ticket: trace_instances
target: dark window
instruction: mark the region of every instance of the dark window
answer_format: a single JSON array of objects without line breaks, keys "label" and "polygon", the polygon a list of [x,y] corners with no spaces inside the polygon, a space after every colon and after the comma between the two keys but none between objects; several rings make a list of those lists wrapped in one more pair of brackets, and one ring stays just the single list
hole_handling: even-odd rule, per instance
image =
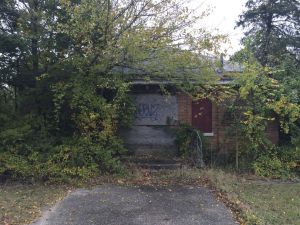
[{"label": "dark window", "polygon": [[206,133],[212,133],[212,103],[210,100],[206,99],[202,99],[202,100],[193,101],[192,106],[192,126],[200,130],[201,132]]}]

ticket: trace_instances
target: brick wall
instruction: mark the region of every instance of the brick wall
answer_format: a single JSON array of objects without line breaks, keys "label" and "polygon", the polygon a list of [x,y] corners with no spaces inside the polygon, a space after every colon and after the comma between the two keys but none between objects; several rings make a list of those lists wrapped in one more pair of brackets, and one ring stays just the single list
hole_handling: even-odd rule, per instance
[{"label": "brick wall", "polygon": [[191,124],[192,114],[192,101],[191,97],[184,93],[180,92],[177,93],[178,109],[178,118],[181,123]]},{"label": "brick wall", "polygon": [[[220,153],[225,153],[235,148],[235,141],[233,137],[231,138],[228,134],[229,130],[228,126],[230,125],[230,121],[224,120],[224,116],[226,111],[226,105],[218,105],[213,102],[212,109],[212,125],[213,135],[206,138],[209,142],[210,148],[217,150]],[[192,118],[192,101],[191,97],[186,94],[182,93],[177,93],[178,105],[178,117],[180,122],[191,124]],[[279,129],[278,122],[274,121],[268,124],[266,132],[267,136],[274,144],[278,144],[279,140]]]}]

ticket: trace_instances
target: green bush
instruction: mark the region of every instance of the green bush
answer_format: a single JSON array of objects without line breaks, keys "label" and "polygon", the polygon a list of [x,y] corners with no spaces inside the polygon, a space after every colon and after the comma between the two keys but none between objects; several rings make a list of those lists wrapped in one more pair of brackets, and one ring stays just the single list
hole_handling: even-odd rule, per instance
[{"label": "green bush", "polygon": [[9,178],[22,179],[65,181],[69,179],[85,179],[99,175],[99,174],[108,172],[112,173],[119,172],[122,168],[117,157],[126,151],[123,146],[122,140],[113,134],[108,125],[103,131],[95,132],[91,136],[83,135],[75,135],[72,137],[57,137],[48,132],[42,125],[38,118],[34,120],[26,118],[22,118],[15,122],[9,127],[0,131],[0,176]]},{"label": "green bush", "polygon": [[53,79],[47,81],[53,84],[42,85],[45,80],[39,81],[39,86],[48,88],[45,96],[44,88],[38,89],[34,94],[40,96],[35,100],[44,101],[42,106],[36,107],[35,102],[31,101],[27,104],[26,96],[20,97],[18,110],[12,105],[4,104],[9,109],[0,108],[0,121],[3,121],[0,128],[0,177],[23,179],[48,180],[63,181],[70,179],[87,179],[105,173],[113,173],[118,172],[122,169],[118,157],[126,151],[121,140],[117,135],[119,128],[123,126],[130,126],[132,121],[135,108],[132,100],[128,95],[128,85],[123,82],[115,83],[111,86],[102,82],[97,83],[87,77],[74,74],[66,81],[57,82]]},{"label": "green bush", "polygon": [[176,130],[176,137],[175,142],[178,147],[180,156],[185,157],[183,158],[190,157],[191,153],[191,145],[195,138],[197,138],[196,135],[196,131],[199,134],[202,142],[202,148],[205,149],[206,149],[206,140],[202,133],[198,130],[192,127],[191,125],[187,124],[181,124]]},{"label": "green bush", "polygon": [[90,143],[88,140],[80,139],[63,145],[57,146],[47,161],[47,166],[50,174],[47,176],[52,177],[58,177],[62,176],[71,177],[87,178],[95,176],[106,171],[113,172],[118,172],[121,168],[119,161],[114,156],[124,150],[121,143],[118,139],[111,139],[111,146],[104,146],[100,144]]},{"label": "green bush", "polygon": [[292,131],[292,139],[291,144],[278,147],[275,146],[271,147],[266,151],[258,153],[258,157],[252,162],[252,167],[257,175],[266,177],[275,178],[288,178],[293,176],[298,163],[299,163],[300,159],[299,136],[299,129],[297,129]]},{"label": "green bush", "polygon": [[119,161],[115,156],[124,151],[124,150],[119,139],[115,138],[110,140],[110,147],[99,144],[91,143],[89,141],[82,138],[76,139],[75,139],[65,141],[64,144],[58,145],[53,147],[50,152],[43,152],[38,149],[32,149],[29,154],[24,155],[9,151],[3,152],[0,153],[0,175],[10,177],[21,179],[49,180],[60,181],[65,181],[69,179],[85,179],[93,177],[105,172],[119,172],[122,168]]},{"label": "green bush", "polygon": [[0,175],[5,176],[17,178],[21,178],[20,177],[25,178],[32,177],[34,174],[34,170],[33,172],[32,167],[29,162],[27,158],[23,156],[14,154],[12,153],[6,152],[4,153],[0,153]]},{"label": "green bush", "polygon": [[291,147],[288,147],[274,148],[273,152],[261,154],[252,164],[252,166],[256,174],[260,176],[272,178],[288,178],[292,176],[295,168],[296,168],[297,164],[297,160],[299,156],[299,151],[297,147],[289,146]]},{"label": "green bush", "polygon": [[194,134],[195,130],[193,127],[187,124],[181,124],[177,130],[176,131],[176,141],[175,139],[176,144],[178,147],[180,156],[184,157],[188,157],[190,154],[190,146],[193,139]]}]

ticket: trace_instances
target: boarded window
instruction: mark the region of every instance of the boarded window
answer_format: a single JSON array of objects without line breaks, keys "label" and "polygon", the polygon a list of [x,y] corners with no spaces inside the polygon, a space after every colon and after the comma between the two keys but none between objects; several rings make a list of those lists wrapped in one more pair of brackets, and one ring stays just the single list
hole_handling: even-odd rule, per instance
[{"label": "boarded window", "polygon": [[202,100],[193,101],[192,106],[192,126],[200,130],[201,132],[206,133],[212,133],[212,103],[210,100],[206,99],[202,99]]}]

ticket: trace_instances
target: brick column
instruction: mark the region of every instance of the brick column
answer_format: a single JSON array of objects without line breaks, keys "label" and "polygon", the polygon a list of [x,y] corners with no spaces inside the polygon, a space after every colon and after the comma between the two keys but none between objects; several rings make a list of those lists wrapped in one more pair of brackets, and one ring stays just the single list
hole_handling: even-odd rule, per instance
[{"label": "brick column", "polygon": [[184,93],[180,92],[177,93],[178,107],[178,118],[180,123],[184,123],[191,124],[192,114],[192,100],[190,96]]}]

